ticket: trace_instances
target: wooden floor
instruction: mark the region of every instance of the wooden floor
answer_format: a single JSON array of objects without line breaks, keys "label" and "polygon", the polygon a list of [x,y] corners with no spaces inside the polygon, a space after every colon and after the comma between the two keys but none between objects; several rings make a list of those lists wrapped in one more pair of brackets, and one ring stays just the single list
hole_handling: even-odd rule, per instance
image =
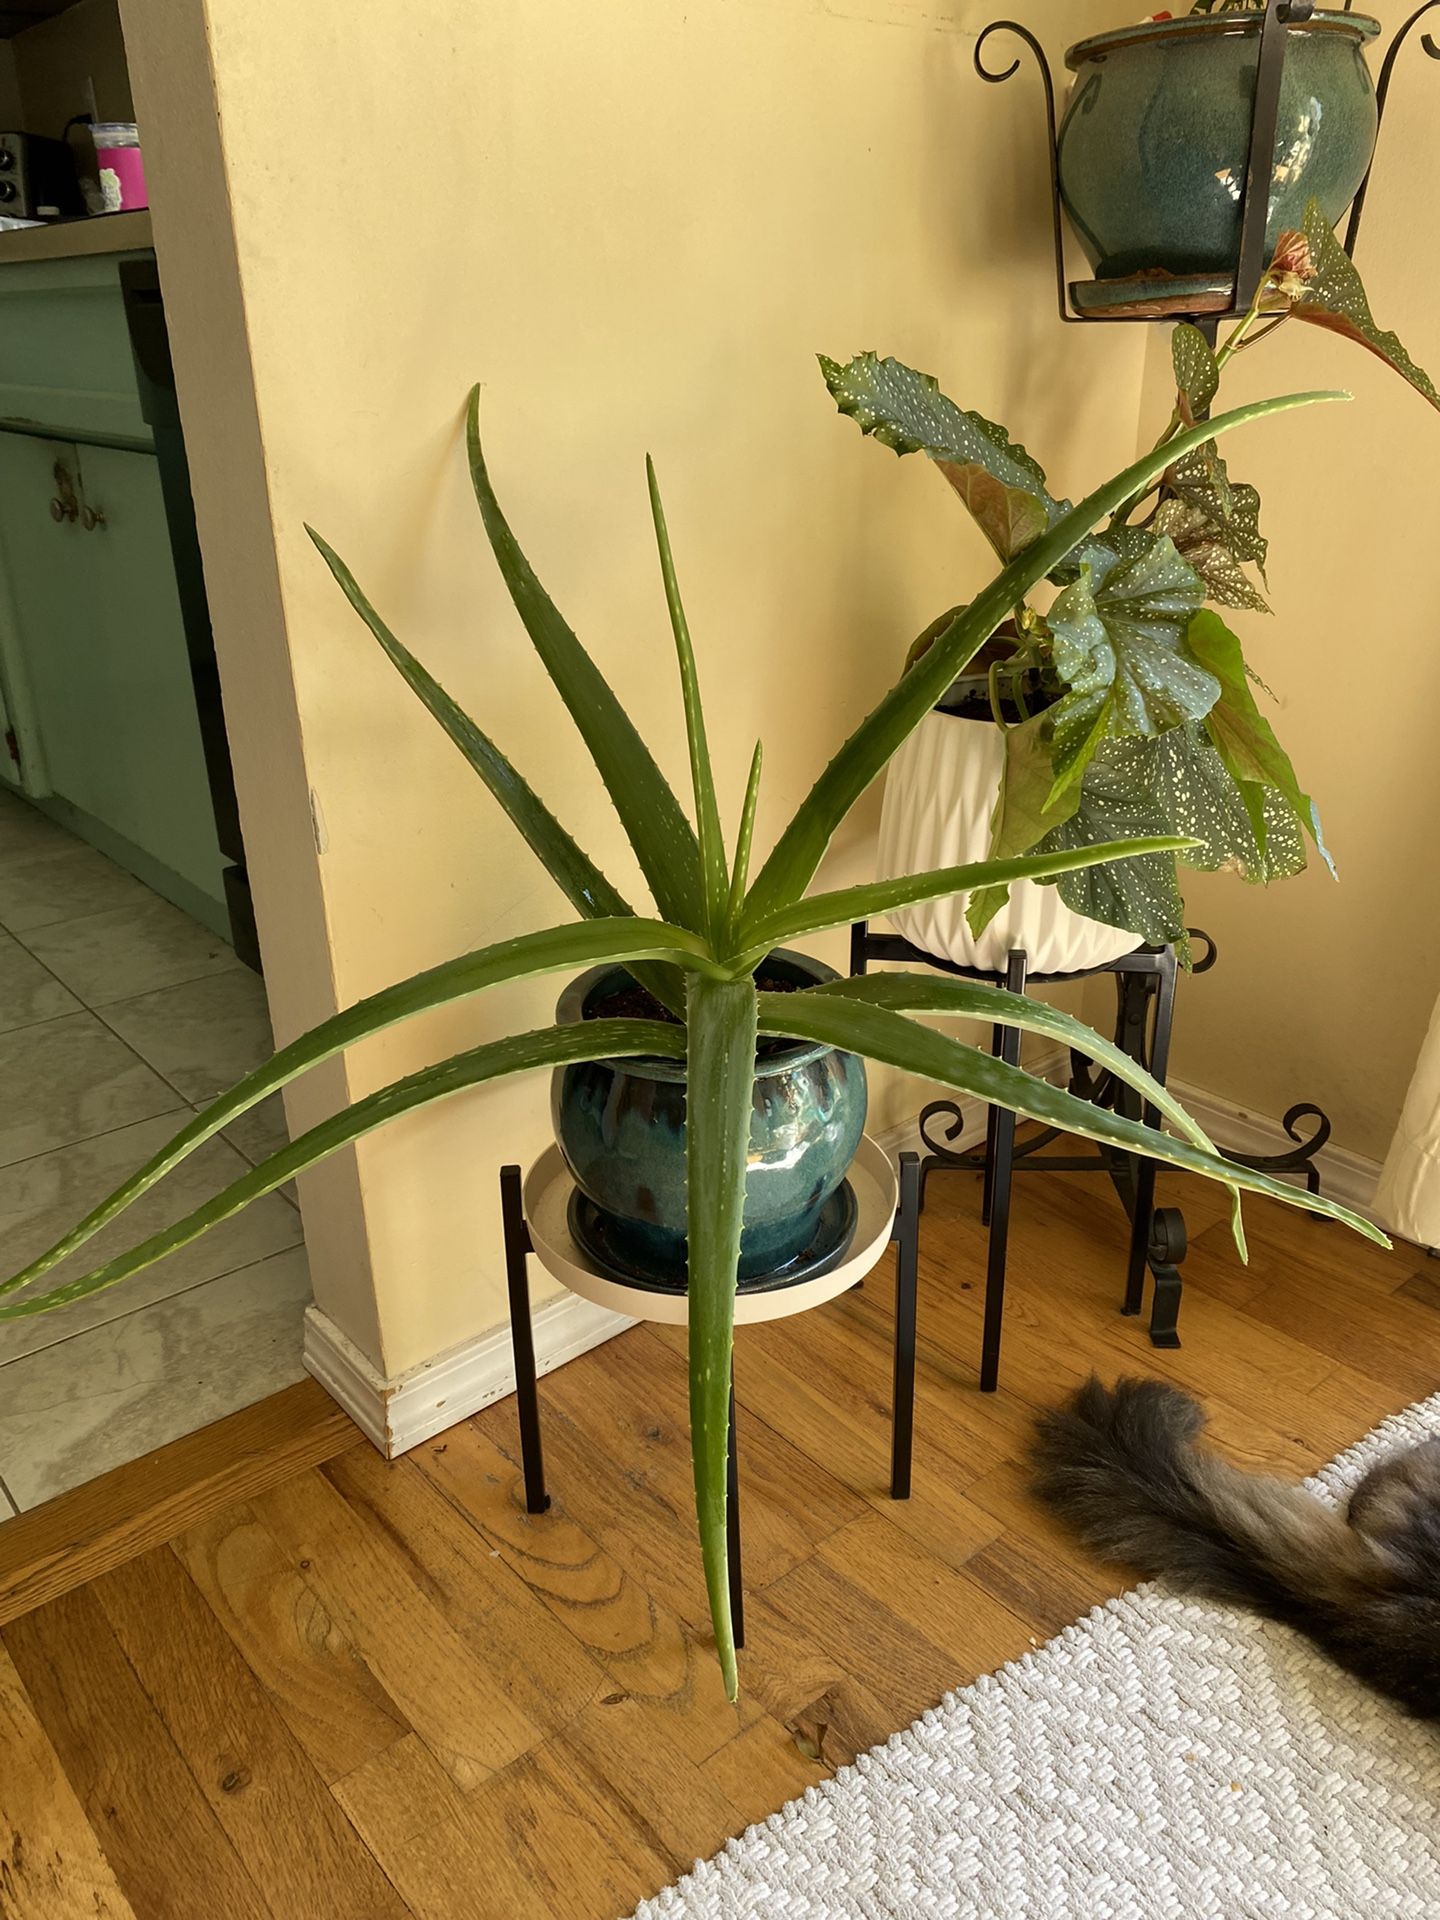
[{"label": "wooden floor", "polygon": [[503,1403],[389,1466],[307,1385],[0,1530],[0,1916],[277,1920],[617,1920],[692,1862],[967,1681],[1042,1641],[1124,1582],[1076,1552],[1027,1499],[1018,1462],[1032,1414],[1090,1371],[1152,1370],[1204,1394],[1220,1444],[1249,1465],[1299,1476],[1440,1383],[1440,1271],[1411,1248],[1385,1255],[1341,1231],[1257,1202],[1249,1207],[1253,1265],[1237,1264],[1217,1199],[1194,1181],[1161,1180],[1191,1220],[1181,1351],[1152,1353],[1139,1323],[1117,1317],[1124,1238],[1109,1190],[1080,1176],[1020,1182],[1001,1393],[976,1392],[982,1240],[971,1176],[934,1181],[922,1270],[919,1417],[914,1498],[887,1500],[890,1273],[803,1319],[742,1331],[737,1358],[749,1627],[740,1707],[726,1705],[707,1643],[692,1524],[680,1341],[637,1328],[542,1383],[553,1512],[530,1520],[519,1503],[513,1409]]}]

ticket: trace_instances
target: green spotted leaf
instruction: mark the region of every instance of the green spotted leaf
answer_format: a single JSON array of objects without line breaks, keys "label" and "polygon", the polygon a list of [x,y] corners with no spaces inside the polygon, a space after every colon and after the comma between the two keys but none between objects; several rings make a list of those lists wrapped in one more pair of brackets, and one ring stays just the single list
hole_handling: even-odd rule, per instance
[{"label": "green spotted leaf", "polygon": [[1219,684],[1191,655],[1183,637],[1191,617],[1205,599],[1205,585],[1167,537],[1145,534],[1128,557],[1100,550],[1087,562],[1079,580],[1060,594],[1048,616],[1055,670],[1068,689],[1054,708],[1054,799],[1081,777],[1102,740],[1154,736],[1207,713],[1219,694]]},{"label": "green spotted leaf", "polygon": [[1429,375],[1414,362],[1394,332],[1381,329],[1375,321],[1360,276],[1335,235],[1317,201],[1312,199],[1303,218],[1302,230],[1315,272],[1291,306],[1291,317],[1333,330],[1360,343],[1388,364],[1439,410],[1440,395]]},{"label": "green spotted leaf", "polygon": [[1211,538],[1219,541],[1238,560],[1255,563],[1263,577],[1269,546],[1259,527],[1260,497],[1255,487],[1230,480],[1225,460],[1212,440],[1186,455],[1169,469],[1165,482],[1175,500],[1202,513]]},{"label": "green spotted leaf", "polygon": [[1246,794],[1228,770],[1202,722],[1189,722],[1152,739],[1120,739],[1103,742],[1086,772],[1076,813],[1042,840],[1036,852],[1067,850],[1105,840],[1139,838],[1170,832],[1188,835],[1197,843],[1181,854],[1152,854],[1069,873],[1055,882],[1063,902],[1079,913],[1132,932],[1147,942],[1184,944],[1185,919],[1176,861],[1201,871],[1229,870],[1254,883],[1286,877],[1305,864],[1293,813],[1282,797],[1247,796],[1263,809],[1267,832],[1258,836]]},{"label": "green spotted leaf", "polygon": [[1208,411],[1218,391],[1220,379],[1219,367],[1210,345],[1198,328],[1188,322],[1175,327],[1171,340],[1172,360],[1182,417],[1189,425],[1203,418]]},{"label": "green spotted leaf", "polygon": [[[1048,711],[1008,729],[1004,736],[1005,760],[991,824],[990,859],[1004,859],[1025,854],[1072,815],[1080,802],[1080,788],[1077,782],[1056,798],[1054,805],[1046,810],[1053,783],[1053,717]],[[966,922],[977,939],[1006,902],[1008,885],[976,888],[966,906]]]},{"label": "green spotted leaf", "polygon": [[1269,613],[1268,604],[1238,558],[1199,507],[1171,497],[1161,503],[1152,522],[1154,531],[1172,538],[1180,555],[1204,581],[1207,599],[1220,605]]},{"label": "green spotted leaf", "polygon": [[975,412],[962,410],[942,393],[936,380],[894,359],[867,352],[842,365],[822,355],[818,358],[827,386],[841,412],[854,419],[863,431],[901,455],[921,452],[937,464],[1002,559],[1008,561],[1046,531],[1069,503],[1056,501],[1048,491],[1043,470],[1024,448],[1011,442],[1004,429]]},{"label": "green spotted leaf", "polygon": [[[1222,693],[1207,718],[1207,729],[1215,748],[1246,797],[1253,825],[1268,867],[1295,862],[1293,845],[1299,850],[1299,864],[1289,864],[1292,873],[1305,865],[1299,827],[1309,834],[1333,876],[1336,868],[1324,841],[1316,804],[1300,787],[1289,758],[1255,700],[1239,640],[1216,614],[1202,610],[1193,620],[1186,636],[1193,651],[1220,683]],[[1289,823],[1274,836],[1277,809]]]}]

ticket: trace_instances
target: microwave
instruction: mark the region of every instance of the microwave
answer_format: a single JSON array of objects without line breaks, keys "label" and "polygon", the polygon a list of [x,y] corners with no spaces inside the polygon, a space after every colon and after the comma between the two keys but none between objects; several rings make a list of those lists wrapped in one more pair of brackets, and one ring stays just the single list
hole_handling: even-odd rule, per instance
[{"label": "microwave", "polygon": [[24,218],[74,214],[84,211],[71,150],[64,142],[22,132],[0,131],[0,215]]}]

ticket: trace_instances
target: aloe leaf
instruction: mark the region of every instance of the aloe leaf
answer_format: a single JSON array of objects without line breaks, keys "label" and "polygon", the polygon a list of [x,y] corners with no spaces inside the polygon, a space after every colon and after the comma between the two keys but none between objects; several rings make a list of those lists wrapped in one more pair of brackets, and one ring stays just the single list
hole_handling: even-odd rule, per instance
[{"label": "aloe leaf", "polygon": [[[305,528],[341,589],[394,666],[478,774],[559,887],[579,912],[591,918],[633,915],[634,909],[543,803],[500,750],[385,624],[339,555],[312,527]],[[683,982],[672,968],[656,965],[643,968],[638,976],[673,1013],[683,1010]]]},{"label": "aloe leaf", "polygon": [[697,837],[665,777],[609,685],[548,596],[519,547],[496,499],[485,463],[479,430],[479,386],[471,392],[467,421],[467,442],[472,482],[491,547],[523,625],[592,756],[663,917],[698,931],[704,926],[704,901]]},{"label": "aloe leaf", "polygon": [[1258,1193],[1343,1223],[1379,1245],[1389,1246],[1389,1239],[1367,1220],[1337,1203],[1088,1102],[976,1048],[961,1043],[890,1010],[809,991],[759,995],[759,1031],[834,1046],[937,1081],[1029,1118],[1123,1152],[1140,1154],[1242,1190]]},{"label": "aloe leaf", "polygon": [[737,926],[743,913],[745,890],[747,883],[763,759],[763,741],[757,740],[753,754],[744,797],[731,874],[727,921],[732,930]]},{"label": "aloe leaf", "polygon": [[847,924],[924,901],[988,886],[1003,887],[1020,880],[1043,880],[1089,866],[1162,852],[1175,852],[1195,844],[1185,836],[1165,835],[1146,839],[1120,840],[1056,852],[969,863],[860,885],[807,898],[788,910],[744,925],[745,947],[768,949],[805,934]]},{"label": "aloe leaf", "polygon": [[1209,440],[1266,415],[1349,395],[1319,392],[1281,396],[1227,412],[1146,454],[1057,520],[1048,532],[1012,561],[914,662],[834,756],[776,844],[751,889],[749,904],[758,917],[791,905],[809,883],[840,821],[991,633],[1033,586],[1070,553],[1099,521],[1160,476],[1168,465]]},{"label": "aloe leaf", "polygon": [[385,624],[337,552],[308,525],[306,530],[345,595],[396,668],[478,774],[577,910],[590,917],[632,914],[633,908],[563,827],[496,746]]},{"label": "aloe leaf", "polygon": [[1197,1146],[1214,1153],[1214,1144],[1173,1095],[1125,1051],[1083,1022],[1042,1001],[986,984],[897,971],[832,981],[804,990],[804,997],[853,1001],[902,1013],[933,1013],[979,1020],[1043,1034],[1081,1052],[1140,1093]]},{"label": "aloe leaf", "polygon": [[679,1027],[658,1021],[596,1020],[551,1027],[490,1042],[419,1071],[358,1100],[266,1159],[183,1219],[89,1273],[33,1299],[0,1307],[0,1321],[30,1317],[105,1290],[193,1241],[207,1230],[357,1139],[405,1113],[505,1075],[584,1060],[643,1055],[683,1056],[685,1036]]},{"label": "aloe leaf", "polygon": [[716,982],[696,976],[691,979],[687,1004],[688,1036],[686,1122],[688,1301],[691,1442],[699,1533],[710,1608],[728,1698],[737,1698],[738,1684],[728,1581],[726,1518],[726,1465],[735,1295],[753,1102],[757,994],[750,980]]},{"label": "aloe leaf", "polygon": [[519,978],[616,961],[629,965],[642,958],[664,958],[690,966],[710,965],[699,937],[664,923],[630,917],[590,921],[531,933],[453,959],[366,998],[294,1040],[205,1109],[56,1244],[0,1287],[0,1296],[31,1283],[88,1240],[203,1143],[244,1112],[309,1069],[359,1041],[426,1010]]},{"label": "aloe leaf", "polygon": [[726,913],[729,891],[722,832],[693,648],[677,580],[664,512],[653,462],[647,454],[647,480],[668,609],[676,646],[681,680],[708,926],[713,938],[719,934]]},{"label": "aloe leaf", "polygon": [[1291,306],[1291,317],[1333,330],[1363,345],[1407,380],[1433,406],[1440,409],[1440,395],[1429,375],[1414,362],[1394,332],[1380,329],[1373,317],[1361,278],[1335,235],[1317,201],[1312,199],[1303,218],[1302,228],[1315,272]]}]

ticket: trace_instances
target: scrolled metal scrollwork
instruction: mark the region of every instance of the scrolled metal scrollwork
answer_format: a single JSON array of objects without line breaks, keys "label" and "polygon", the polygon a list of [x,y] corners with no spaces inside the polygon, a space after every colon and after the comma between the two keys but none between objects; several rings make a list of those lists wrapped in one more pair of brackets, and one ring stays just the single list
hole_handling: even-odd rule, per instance
[{"label": "scrolled metal scrollwork", "polygon": [[1005,33],[1015,36],[1032,55],[1044,88],[1057,309],[1061,320],[1068,325],[1080,323],[1069,307],[1064,248],[1064,230],[1059,174],[1056,96],[1054,80],[1046,53],[1038,38],[1022,24],[1008,18],[989,23],[978,35],[973,53],[975,72],[989,84],[1003,84],[1021,70],[1021,60],[1018,55],[1004,68],[992,68],[986,64],[985,49],[994,35]]},{"label": "scrolled metal scrollwork", "polygon": [[[941,1099],[927,1104],[920,1113],[918,1125],[921,1141],[929,1153],[942,1160],[959,1160],[962,1156],[959,1145],[966,1128],[966,1117],[956,1102]],[[949,1123],[943,1127],[943,1137],[937,1138],[930,1131],[930,1126],[943,1120]]]},{"label": "scrolled metal scrollwork", "polygon": [[[1377,121],[1376,151],[1383,126],[1390,85],[1398,58],[1411,32],[1425,16],[1440,6],[1440,0],[1423,0],[1423,4],[1400,26],[1387,49],[1376,85]],[[1372,149],[1371,161],[1353,202],[1344,243],[1346,253],[1353,257],[1374,166],[1374,153]],[[1429,58],[1440,61],[1440,44],[1433,33],[1425,32],[1420,37],[1421,48]]]}]

